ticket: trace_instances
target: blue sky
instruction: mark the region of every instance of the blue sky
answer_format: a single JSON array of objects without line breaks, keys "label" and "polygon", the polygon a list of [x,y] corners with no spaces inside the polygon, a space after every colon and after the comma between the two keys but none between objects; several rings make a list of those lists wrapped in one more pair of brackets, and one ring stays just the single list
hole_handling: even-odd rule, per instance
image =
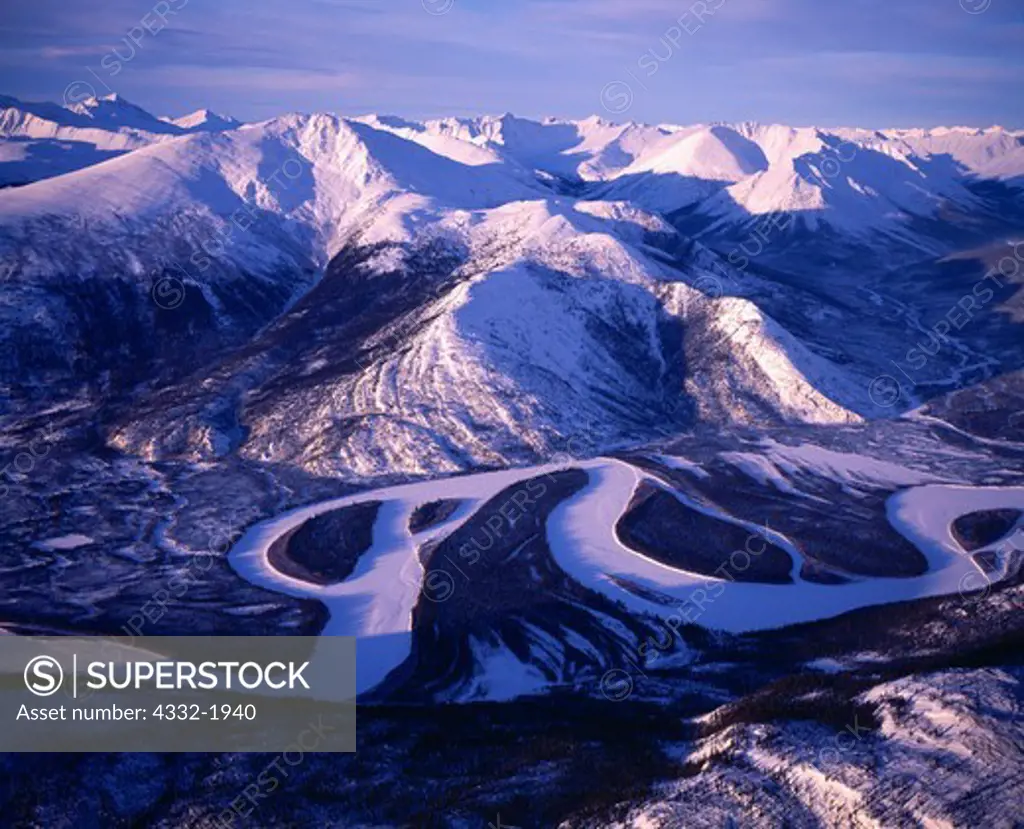
[{"label": "blue sky", "polygon": [[525,116],[603,117],[651,122],[752,121],[873,127],[954,124],[1024,126],[1024,0],[567,0],[90,0],[28,0],[6,5],[0,19],[0,91],[27,99],[61,100],[70,84],[72,98],[93,87],[99,94],[118,93],[157,114],[179,115],[204,106],[250,121],[290,111],[377,112],[415,117],[510,112]]}]

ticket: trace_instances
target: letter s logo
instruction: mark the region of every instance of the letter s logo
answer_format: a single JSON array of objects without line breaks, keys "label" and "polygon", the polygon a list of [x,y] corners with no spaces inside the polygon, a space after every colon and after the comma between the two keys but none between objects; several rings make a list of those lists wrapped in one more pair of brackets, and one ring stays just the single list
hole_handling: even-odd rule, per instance
[{"label": "letter s logo", "polygon": [[29,691],[38,696],[44,697],[52,695],[60,688],[63,681],[63,671],[61,665],[55,658],[43,655],[31,659],[26,666],[24,672],[25,684]]}]

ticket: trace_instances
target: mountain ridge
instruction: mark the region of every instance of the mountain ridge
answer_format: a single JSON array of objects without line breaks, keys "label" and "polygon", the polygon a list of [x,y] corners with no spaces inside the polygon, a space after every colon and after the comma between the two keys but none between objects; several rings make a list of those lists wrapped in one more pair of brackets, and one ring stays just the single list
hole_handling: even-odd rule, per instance
[{"label": "mountain ridge", "polygon": [[[583,422],[595,449],[645,439],[692,424],[848,423],[893,414],[871,386],[915,330],[911,316],[890,319],[870,351],[818,328],[823,319],[855,332],[879,296],[899,307],[913,286],[902,278],[865,286],[861,262],[928,262],[960,249],[957,237],[990,243],[1024,220],[1010,180],[992,179],[979,191],[973,179],[998,161],[999,174],[1016,169],[1021,139],[1001,133],[931,132],[887,139],[867,130],[839,134],[774,125],[663,127],[500,117],[416,122],[384,116],[349,117],[292,114],[228,129],[155,136],[109,160],[0,192],[0,247],[6,262],[5,344],[29,383],[12,396],[22,406],[57,387],[101,395],[111,371],[151,378],[141,403],[111,417],[103,428],[113,446],[147,457],[215,458],[234,451],[342,476],[436,472],[543,459]],[[82,118],[116,108],[127,114],[105,133],[113,140],[142,134],[124,121],[145,122],[130,103],[117,98],[85,105]],[[185,328],[157,350],[134,339],[159,322]],[[969,344],[933,360],[939,380],[978,351]],[[110,314],[130,331],[118,349],[93,330]],[[103,297],[104,309],[86,312],[76,295]],[[39,323],[65,333],[41,347]],[[833,259],[823,272],[814,251]]]}]

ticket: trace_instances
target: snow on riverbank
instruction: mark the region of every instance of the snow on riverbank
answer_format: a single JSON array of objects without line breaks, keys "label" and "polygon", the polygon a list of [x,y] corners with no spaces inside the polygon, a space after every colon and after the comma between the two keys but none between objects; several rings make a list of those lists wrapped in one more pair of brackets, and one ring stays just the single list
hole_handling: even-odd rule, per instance
[{"label": "snow on riverbank", "polygon": [[[950,533],[950,522],[966,512],[1010,507],[1024,509],[1024,488],[976,488],[954,485],[918,485],[893,494],[886,505],[890,523],[928,558],[929,572],[919,577],[862,579],[839,585],[823,585],[798,579],[790,585],[742,583],[702,576],[659,563],[621,545],[614,529],[645,473],[621,461],[603,459],[576,464],[591,476],[587,487],[555,508],[548,522],[548,541],[557,564],[578,582],[640,613],[668,618],[674,615],[710,628],[736,632],[766,629],[831,617],[856,608],[952,593],[978,587],[979,571],[969,556],[963,554]],[[411,616],[421,593],[423,574],[416,549],[426,541],[452,532],[489,498],[517,482],[553,471],[559,466],[541,466],[388,487],[297,509],[250,529],[230,554],[230,563],[241,576],[261,587],[299,597],[319,599],[328,607],[330,618],[322,634],[358,637],[358,690],[361,694],[375,687],[408,657],[411,647]],[[383,503],[373,530],[373,542],[350,577],[339,585],[318,586],[281,574],[268,563],[267,550],[277,538],[322,513],[371,499]],[[409,532],[409,518],[417,506],[440,499],[462,499],[462,506],[446,521],[414,536]],[[629,582],[676,600],[677,606],[654,603],[620,586]],[[491,683],[496,696],[507,696]]]},{"label": "snow on riverbank", "polygon": [[[592,485],[561,505],[552,513],[548,536],[557,562],[575,579],[640,613],[687,619],[709,628],[735,632],[767,629],[832,617],[857,608],[947,594],[980,587],[979,571],[970,558],[961,554],[949,531],[949,523],[959,515],[976,510],[1024,506],[1024,488],[976,488],[947,485],[930,485],[904,490],[890,497],[886,513],[895,528],[922,551],[929,563],[929,573],[915,578],[871,578],[839,585],[825,585],[799,580],[790,585],[743,583],[689,573],[649,559],[620,544],[614,532],[615,522],[627,505],[637,481],[637,470],[616,461],[592,471]],[[618,586],[625,579],[684,603],[689,601],[693,609],[685,616],[679,609],[648,601]]]},{"label": "snow on riverbank", "polygon": [[[373,490],[300,508],[251,528],[230,553],[229,562],[241,576],[257,586],[298,597],[318,599],[325,604],[331,616],[322,635],[359,637],[357,690],[360,694],[376,686],[408,657],[411,647],[411,614],[419,598],[423,574],[416,552],[419,546],[437,536],[450,533],[471,516],[483,501],[517,481],[555,470],[557,465],[458,477]],[[268,561],[268,549],[276,539],[317,515],[357,503],[373,500],[383,502],[373,530],[373,544],[361,557],[353,574],[342,584],[319,586],[280,573]],[[414,536],[409,531],[409,518],[418,505],[441,499],[459,499],[466,502],[444,522]]]}]

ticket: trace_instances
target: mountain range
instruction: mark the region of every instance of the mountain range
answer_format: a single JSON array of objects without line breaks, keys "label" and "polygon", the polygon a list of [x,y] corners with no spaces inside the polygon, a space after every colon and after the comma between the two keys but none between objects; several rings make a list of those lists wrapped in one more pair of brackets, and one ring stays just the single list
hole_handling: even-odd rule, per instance
[{"label": "mountain range", "polygon": [[[1024,136],[998,127],[878,131],[749,124],[680,126],[484,116],[415,122],[388,116],[289,115],[247,125],[204,111],[175,120],[159,119],[116,95],[65,107],[3,99],[0,212],[0,243],[4,264],[2,319],[9,416],[35,408],[46,399],[103,401],[103,440],[145,458],[214,458],[234,453],[340,476],[435,473],[543,459],[577,441],[597,450],[655,437],[693,424],[854,423],[912,408],[939,392],[1016,367],[1011,343],[1021,314],[1014,298],[1019,266],[993,287],[994,325],[947,333],[924,366],[898,372],[907,353],[997,262],[1011,256],[1024,213]],[[878,390],[897,379],[896,399]]]},{"label": "mountain range", "polygon": [[[289,114],[249,125],[204,109],[181,118],[157,117],[115,95],[64,106],[0,99],[0,560],[7,578],[0,627],[18,635],[344,635],[358,640],[359,752],[304,755],[275,796],[259,800],[258,825],[667,827],[1016,826],[1024,763],[1020,727],[1024,590],[1024,299],[1024,133],[998,127],[872,130],[751,124],[653,125],[494,116],[413,121],[386,115]],[[221,826],[268,767],[266,754],[0,755],[9,784],[0,805],[18,826]]]}]

